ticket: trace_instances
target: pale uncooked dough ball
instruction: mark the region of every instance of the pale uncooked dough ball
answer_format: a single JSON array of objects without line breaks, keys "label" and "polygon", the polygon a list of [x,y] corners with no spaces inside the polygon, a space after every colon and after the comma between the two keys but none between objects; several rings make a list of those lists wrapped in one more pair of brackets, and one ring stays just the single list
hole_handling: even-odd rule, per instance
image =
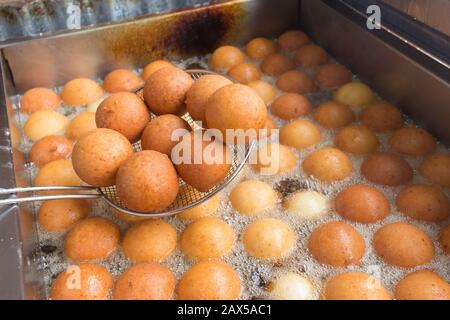
[{"label": "pale uncooked dough ball", "polygon": [[70,121],[63,115],[53,110],[41,110],[35,112],[29,117],[24,126],[24,132],[27,137],[32,141],[36,141],[46,136],[53,135],[64,135],[67,127]]},{"label": "pale uncooked dough ball", "polygon": [[258,149],[256,157],[256,163],[253,164],[253,168],[262,175],[282,175],[287,173],[293,170],[297,163],[297,156],[286,146],[273,143],[275,144],[269,144]]},{"label": "pale uncooked dough ball", "polygon": [[328,199],[322,194],[318,192],[311,190],[305,190],[303,191],[299,191],[292,194],[284,200],[283,205],[289,213],[295,214],[300,218],[308,220],[320,218],[327,214],[330,210],[330,203]]},{"label": "pale uncooked dough ball", "polygon": [[296,273],[289,272],[279,277],[269,285],[269,298],[276,300],[314,300],[316,296],[315,288],[311,282],[306,277]]},{"label": "pale uncooked dough ball", "polygon": [[240,183],[233,189],[230,195],[230,200],[234,209],[243,214],[250,215],[254,215],[273,208],[278,198],[277,192],[269,185],[261,181],[255,180],[248,180]]},{"label": "pale uncooked dough ball", "polygon": [[104,94],[104,95],[95,101],[91,103],[88,104],[86,110],[87,112],[91,112],[95,113],[97,110],[99,106],[109,95],[110,94]]},{"label": "pale uncooked dough ball", "polygon": [[359,82],[353,82],[346,84],[339,88],[334,97],[335,101],[347,105],[355,107],[361,107],[366,106],[374,102],[376,98],[372,90],[366,84]]}]

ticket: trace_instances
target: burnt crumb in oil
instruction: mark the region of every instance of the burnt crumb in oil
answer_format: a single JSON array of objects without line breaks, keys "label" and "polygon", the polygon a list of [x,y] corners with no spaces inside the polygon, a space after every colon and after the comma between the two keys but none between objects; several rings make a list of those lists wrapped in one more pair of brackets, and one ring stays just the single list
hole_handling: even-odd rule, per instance
[{"label": "burnt crumb in oil", "polygon": [[284,197],[290,194],[303,189],[308,189],[308,188],[307,184],[301,181],[294,179],[287,179],[280,181],[275,187],[276,190],[281,193],[283,197]]},{"label": "burnt crumb in oil", "polygon": [[45,254],[50,254],[54,253],[57,249],[57,247],[53,245],[42,245],[41,247],[41,251]]},{"label": "burnt crumb in oil", "polygon": [[188,65],[187,64],[187,69],[204,69],[204,67],[199,63],[192,63]]}]

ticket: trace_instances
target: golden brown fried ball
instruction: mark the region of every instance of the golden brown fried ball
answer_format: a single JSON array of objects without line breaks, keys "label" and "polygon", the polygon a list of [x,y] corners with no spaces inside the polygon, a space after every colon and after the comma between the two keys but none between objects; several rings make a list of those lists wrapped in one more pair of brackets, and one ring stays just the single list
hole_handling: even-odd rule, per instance
[{"label": "golden brown fried ball", "polygon": [[100,105],[95,114],[95,121],[98,128],[108,128],[116,131],[120,133],[133,143],[139,140],[144,129],[150,120],[150,114],[144,102],[136,94],[129,92],[117,92],[119,93],[114,93],[103,101]]},{"label": "golden brown fried ball", "polygon": [[352,82],[344,85],[340,87],[337,91],[334,96],[334,100],[340,103],[354,107],[363,107],[368,105],[372,103],[376,100],[375,94],[373,92],[370,87],[363,83],[359,82]]},{"label": "golden brown fried ball", "polygon": [[186,106],[187,110],[191,116],[195,120],[202,121],[203,126],[206,126],[205,111],[206,105],[208,100],[213,93],[224,86],[232,83],[229,79],[223,76],[219,75],[206,75],[194,82],[194,83],[188,91],[186,95]]},{"label": "golden brown fried ball", "polygon": [[117,195],[127,208],[137,211],[144,212],[157,212],[165,209],[175,200],[178,193],[178,178],[174,167],[167,155],[151,150],[145,150],[134,154],[123,162],[117,172],[116,181]]},{"label": "golden brown fried ball", "polygon": [[317,144],[321,141],[321,134],[319,129],[312,122],[308,120],[298,119],[287,124],[281,128],[280,133],[280,142],[284,145],[294,147],[299,150],[307,148]]},{"label": "golden brown fried ball", "polygon": [[434,223],[440,222],[450,217],[450,200],[441,190],[433,186],[419,184],[417,185],[410,186],[404,189],[397,195],[396,204],[400,212],[414,219]]},{"label": "golden brown fried ball", "polygon": [[172,300],[176,282],[175,276],[169,269],[162,265],[150,262],[143,262],[130,267],[121,274],[114,285],[113,300]]},{"label": "golden brown fried ball", "polygon": [[39,110],[30,115],[24,126],[24,135],[34,142],[44,137],[51,135],[64,135],[69,122],[68,118],[61,114],[53,110]]},{"label": "golden brown fried ball", "polygon": [[334,140],[334,144],[340,149],[347,152],[359,155],[363,155],[367,154],[372,153],[378,150],[380,144],[376,135],[369,129],[363,125],[354,124],[346,127],[340,130],[336,135]]},{"label": "golden brown fried ball", "polygon": [[234,187],[229,196],[232,207],[242,214],[249,215],[254,215],[272,209],[275,205],[278,199],[278,194],[271,186],[264,182],[257,180],[248,180],[241,182],[235,187]]},{"label": "golden brown fried ball", "polygon": [[322,297],[324,300],[391,300],[391,296],[389,292],[382,284],[379,280],[367,274],[359,272],[344,272],[332,277],[326,282]]},{"label": "golden brown fried ball", "polygon": [[439,236],[439,242],[445,254],[450,255],[450,225],[447,225],[447,226],[441,229]]},{"label": "golden brown fried ball", "polygon": [[173,64],[167,61],[163,60],[156,60],[148,64],[144,67],[143,72],[141,76],[144,81],[145,81],[155,72],[165,67],[175,67]]},{"label": "golden brown fried ball", "polygon": [[450,284],[438,274],[429,270],[419,270],[409,274],[396,285],[394,295],[397,300],[450,300]]},{"label": "golden brown fried ball", "polygon": [[275,133],[275,129],[277,129],[277,125],[273,119],[268,116],[266,119],[266,120],[265,124],[263,128],[257,131],[257,138],[258,140],[262,140],[271,136]]},{"label": "golden brown fried ball", "polygon": [[287,120],[303,116],[310,114],[312,110],[312,106],[308,99],[304,96],[296,93],[288,93],[278,97],[271,105],[271,110],[274,115],[282,119]]},{"label": "golden brown fried ball", "polygon": [[193,266],[184,273],[178,284],[178,299],[183,300],[237,300],[240,294],[241,285],[239,276],[233,268],[226,263],[219,261],[201,261]]},{"label": "golden brown fried ball", "polygon": [[362,123],[371,129],[377,132],[384,132],[398,129],[402,127],[404,123],[403,115],[396,107],[386,102],[377,102],[365,107],[359,116]]},{"label": "golden brown fried ball", "polygon": [[89,132],[97,128],[95,117],[95,112],[82,112],[72,119],[68,126],[66,131],[66,135],[68,138],[76,141]]},{"label": "golden brown fried ball", "polygon": [[430,134],[426,130],[419,128],[401,128],[394,132],[394,133],[388,142],[395,151],[405,155],[416,156],[421,156],[432,153],[435,151],[437,144],[436,139]]},{"label": "golden brown fried ball", "polygon": [[190,223],[180,236],[180,247],[182,251],[188,258],[196,260],[215,259],[219,259],[229,254],[234,246],[235,237],[233,229],[224,221],[213,217],[206,217]]},{"label": "golden brown fried ball", "polygon": [[419,168],[420,174],[426,179],[443,187],[450,188],[450,154],[435,154],[427,157],[421,164]]},{"label": "golden brown fried ball", "polygon": [[103,266],[96,264],[80,264],[70,266],[65,270],[59,274],[53,282],[50,292],[50,298],[53,300],[106,300],[109,298],[110,292],[113,286],[113,278],[109,271]]},{"label": "golden brown fried ball", "polygon": [[88,261],[105,259],[115,251],[119,243],[120,237],[120,231],[118,226],[110,220],[100,217],[92,217],[83,220],[76,224],[69,232],[65,240],[64,247],[64,251],[68,258],[77,261]]},{"label": "golden brown fried ball", "polygon": [[332,101],[320,105],[316,110],[314,114],[314,119],[322,126],[326,128],[333,129],[341,128],[350,124],[354,119],[354,115],[352,110],[348,106]]},{"label": "golden brown fried ball", "polygon": [[20,111],[26,113],[31,114],[37,111],[42,110],[48,109],[53,110],[59,107],[61,103],[60,97],[52,90],[45,88],[37,87],[39,88],[33,88],[25,92],[21,98],[20,103]]},{"label": "golden brown fried ball", "polygon": [[179,114],[185,107],[186,94],[194,82],[189,74],[180,69],[172,67],[164,67],[155,72],[146,80],[143,92],[144,99],[150,110],[157,115],[166,114]]},{"label": "golden brown fried ball", "polygon": [[349,224],[339,221],[333,221],[321,225],[312,232],[308,241],[308,248],[311,254],[318,262],[335,267],[344,267],[350,265],[359,265],[364,254],[365,250],[365,243],[363,238],[358,231]]},{"label": "golden brown fried ball", "polygon": [[319,86],[323,89],[330,89],[334,88],[339,87],[351,81],[352,79],[352,75],[349,70],[342,65],[334,64],[326,64],[321,66],[318,71],[315,79]]},{"label": "golden brown fried ball", "polygon": [[177,218],[184,219],[196,220],[202,218],[213,215],[217,212],[220,204],[221,198],[220,194],[217,194],[212,197],[198,205],[190,209],[184,211],[178,214],[177,213]]},{"label": "golden brown fried ball", "polygon": [[113,130],[105,128],[100,128],[92,131],[83,136],[75,145],[72,154],[73,165],[76,173],[84,182],[94,186],[110,186],[115,184],[116,173],[123,162],[133,154],[133,149],[128,139],[121,134]]},{"label": "golden brown fried ball", "polygon": [[278,53],[274,53],[266,56],[262,62],[260,66],[262,72],[269,75],[274,76],[278,76],[286,72],[295,68],[295,64],[286,56]]},{"label": "golden brown fried ball", "polygon": [[313,152],[306,157],[302,164],[303,169],[305,173],[312,176],[321,181],[328,182],[343,180],[352,174],[353,168],[352,162],[347,155],[338,149],[326,147]]},{"label": "golden brown fried ball", "polygon": [[245,56],[239,48],[232,46],[222,46],[215,50],[212,55],[209,61],[209,65],[212,69],[217,70],[227,70],[245,61]]},{"label": "golden brown fried ball", "polygon": [[411,180],[413,176],[413,172],[412,169],[406,160],[402,157],[398,155],[390,153],[383,153],[371,154],[362,164],[361,169],[362,175],[368,180],[374,183],[389,186],[399,186],[405,184]]},{"label": "golden brown fried ball", "polygon": [[80,199],[65,199],[63,200],[51,200],[43,202],[38,212],[38,222],[42,228],[49,232],[53,232],[66,231],[73,225],[87,216],[90,210],[90,206],[88,202]]},{"label": "golden brown fried ball", "polygon": [[375,188],[368,185],[356,184],[357,185],[352,185],[339,192],[334,201],[336,212],[344,218],[354,222],[365,223],[363,224],[373,223],[384,219],[390,212],[390,205],[388,200],[384,194]]},{"label": "golden brown fried ball", "polygon": [[138,223],[129,228],[123,239],[122,246],[125,255],[134,262],[153,261],[158,262],[164,260],[172,254],[176,246],[177,240],[177,235],[175,229],[168,223],[161,220],[147,220]]},{"label": "golden brown fried ball", "polygon": [[265,38],[259,37],[251,40],[245,47],[245,52],[251,59],[258,60],[263,60],[266,56],[270,54],[275,53],[278,51],[278,46],[272,40]]},{"label": "golden brown fried ball", "polygon": [[170,157],[172,149],[178,142],[178,140],[173,140],[172,135],[176,130],[180,130],[180,134],[192,130],[186,121],[175,115],[168,114],[155,117],[152,121],[148,123],[143,132],[141,138],[141,145],[143,150],[153,150],[165,154]]},{"label": "golden brown fried ball", "polygon": [[302,72],[295,70],[291,70],[282,74],[278,79],[276,83],[277,87],[281,90],[285,92],[304,94],[310,93],[314,91],[315,87],[313,80],[306,74]]},{"label": "golden brown fried ball", "polygon": [[30,161],[34,163],[38,166],[42,166],[52,161],[60,159],[67,159],[71,155],[73,147],[73,142],[66,138],[61,136],[51,135],[43,138],[34,143],[29,153],[29,157]]},{"label": "golden brown fried ball", "polygon": [[322,48],[314,44],[310,44],[299,48],[295,53],[294,60],[297,66],[304,67],[310,67],[322,65],[328,63],[328,55],[326,51]]},{"label": "golden brown fried ball", "polygon": [[275,261],[287,257],[294,249],[296,245],[296,235],[292,228],[285,222],[281,220],[270,218],[264,218],[253,222],[245,229],[243,236],[243,243],[246,251],[252,256],[262,260]]},{"label": "golden brown fried ball", "polygon": [[241,63],[231,68],[228,72],[228,76],[232,77],[234,79],[243,84],[247,84],[250,82],[258,80],[261,78],[261,73],[258,68],[254,65],[250,63]]},{"label": "golden brown fried ball", "polygon": [[388,224],[380,228],[374,235],[372,243],[376,252],[387,264],[405,268],[411,268],[429,263],[435,257],[435,249],[432,241],[426,233],[419,228],[409,223],[399,222]]},{"label": "golden brown fried ball", "polygon": [[60,159],[49,162],[42,167],[36,176],[34,180],[34,186],[77,186],[81,185],[81,180],[75,172],[71,160],[65,159]]},{"label": "golden brown fried ball", "polygon": [[249,83],[246,85],[248,86],[254,90],[255,90],[258,95],[262,98],[265,104],[267,104],[274,100],[274,99],[276,95],[276,89],[270,84],[264,81],[260,80],[256,80]]},{"label": "golden brown fried ball", "polygon": [[119,92],[133,92],[137,89],[143,84],[143,80],[132,71],[127,69],[116,69],[107,74],[104,79],[103,86],[104,90],[108,92],[114,93]]},{"label": "golden brown fried ball", "polygon": [[259,149],[257,153],[256,163],[252,166],[256,171],[264,175],[281,175],[292,171],[295,167],[297,163],[297,156],[287,147],[283,145],[277,144],[269,144]]},{"label": "golden brown fried ball", "polygon": [[97,100],[103,95],[103,91],[100,85],[99,85],[94,81],[90,79],[84,78],[78,78],[70,81],[65,84],[62,90],[60,95],[64,103],[68,105],[75,106],[82,106],[88,104]]},{"label": "golden brown fried ball", "polygon": [[283,34],[278,37],[278,43],[282,50],[289,51],[294,51],[307,44],[311,42],[308,36],[303,32],[299,30],[290,30],[283,33]]}]

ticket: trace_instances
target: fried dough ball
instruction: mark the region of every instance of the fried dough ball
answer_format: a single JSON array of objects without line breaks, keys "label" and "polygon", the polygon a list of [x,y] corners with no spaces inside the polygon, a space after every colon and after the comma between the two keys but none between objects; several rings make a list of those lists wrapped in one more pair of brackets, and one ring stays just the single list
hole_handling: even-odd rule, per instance
[{"label": "fried dough ball", "polygon": [[278,79],[276,83],[277,87],[281,90],[286,92],[293,93],[305,94],[310,93],[314,91],[315,87],[313,80],[306,74],[302,72],[295,70],[291,70],[282,74]]},{"label": "fried dough ball", "polygon": [[445,226],[447,227],[442,228],[439,235],[439,242],[445,254],[450,255],[450,225]]},{"label": "fried dough ball", "polygon": [[273,53],[266,56],[262,62],[260,66],[262,72],[269,75],[274,76],[278,76],[286,72],[295,68],[295,64],[286,56],[278,53]]},{"label": "fried dough ball", "polygon": [[229,70],[227,75],[233,78],[239,82],[243,84],[246,84],[253,81],[259,80],[261,77],[261,73],[258,68],[254,65],[250,63],[241,63],[237,65],[236,65]]},{"label": "fried dough ball", "polygon": [[239,276],[233,268],[226,263],[219,261],[201,261],[193,266],[184,273],[178,284],[178,298],[181,300],[237,300],[240,294],[241,285]]},{"label": "fried dough ball", "polygon": [[354,119],[354,115],[352,110],[348,106],[332,101],[325,103],[320,105],[316,110],[314,114],[314,119],[322,126],[326,128],[333,129],[341,128],[350,124]]},{"label": "fried dough ball", "polygon": [[129,141],[122,135],[114,130],[103,128],[99,128],[92,131],[83,136],[75,145],[72,154],[73,165],[76,173],[83,181],[93,186],[110,186],[115,184],[116,173],[123,162],[133,154],[133,150]]},{"label": "fried dough ball", "polygon": [[289,272],[282,275],[270,283],[268,289],[269,293],[269,297],[274,300],[315,300],[316,294],[316,290],[310,280],[306,277],[302,275],[293,272]]},{"label": "fried dough ball", "polygon": [[322,48],[314,44],[310,44],[299,48],[296,52],[294,58],[296,65],[304,68],[307,67],[319,66],[328,63],[328,55],[326,51]]},{"label": "fried dough ball", "polygon": [[402,127],[404,123],[403,115],[396,107],[386,102],[377,102],[365,107],[359,116],[362,123],[371,129],[377,132],[384,132],[398,129]]},{"label": "fried dough ball", "polygon": [[156,60],[148,64],[144,67],[143,72],[141,76],[144,81],[145,81],[155,72],[165,67],[175,67],[173,64],[167,61],[163,60]]},{"label": "fried dough ball", "polygon": [[262,148],[258,149],[257,155],[256,162],[253,167],[256,171],[263,175],[281,175],[292,171],[295,167],[297,163],[297,156],[287,147],[283,145],[272,143],[274,144],[268,144]]},{"label": "fried dough ball", "polygon": [[450,284],[438,274],[429,270],[419,270],[409,274],[396,285],[394,295],[397,300],[450,300]]},{"label": "fried dough ball", "polygon": [[334,201],[336,212],[343,217],[351,221],[365,224],[372,223],[382,220],[390,213],[390,208],[389,201],[382,192],[368,185],[356,184],[357,185],[352,185],[339,192]]},{"label": "fried dough ball", "polygon": [[315,79],[319,86],[323,89],[330,89],[338,87],[350,82],[352,79],[352,75],[349,70],[342,65],[334,64],[326,64],[321,66],[318,71]]},{"label": "fried dough ball", "polygon": [[303,46],[311,42],[308,36],[303,32],[299,30],[290,30],[283,33],[283,34],[278,37],[278,43],[282,50],[289,51],[294,51]]},{"label": "fried dough ball", "polygon": [[333,221],[321,225],[312,232],[308,241],[308,248],[312,256],[321,263],[335,267],[344,267],[350,265],[359,265],[364,254],[365,250],[365,243],[363,238],[358,231],[349,224],[339,221]]},{"label": "fried dough ball", "polygon": [[412,169],[406,160],[400,156],[395,154],[382,152],[370,155],[362,164],[361,169],[362,175],[368,180],[374,183],[389,186],[399,186],[407,183],[412,179],[413,175]]},{"label": "fried dough ball", "polygon": [[275,205],[278,199],[278,194],[271,186],[261,181],[255,180],[245,180],[247,181],[240,182],[231,192],[229,197],[233,208],[242,214],[249,215],[254,215],[272,209]]},{"label": "fried dough ball", "polygon": [[278,97],[272,104],[271,109],[272,113],[276,116],[282,119],[287,120],[291,119],[296,118],[310,114],[312,110],[312,106],[308,99],[304,96],[296,93],[288,93]]},{"label": "fried dough ball", "polygon": [[[174,150],[175,157],[172,158],[179,176],[188,184],[201,192],[205,192],[209,190],[219,183],[223,181],[231,167],[230,155],[230,151],[222,142],[216,141],[206,141],[202,132],[197,131],[186,134],[182,139],[181,145],[185,147],[177,155]],[[208,152],[208,150],[214,150],[214,152]],[[187,155],[184,154],[187,150]]]},{"label": "fried dough ball", "polygon": [[109,220],[101,217],[92,217],[80,221],[70,230],[65,240],[64,247],[64,251],[68,258],[77,261],[88,261],[105,259],[115,251],[119,243],[120,233],[119,228],[116,224]]},{"label": "fried dough ball", "polygon": [[232,46],[222,46],[215,50],[212,55],[209,61],[209,65],[212,69],[217,70],[227,70],[245,61],[245,56],[239,48]]},{"label": "fried dough ball", "polygon": [[143,150],[154,150],[165,154],[170,157],[173,147],[178,144],[178,141],[173,139],[172,136],[176,130],[180,130],[180,134],[188,132],[191,129],[188,123],[180,117],[169,114],[156,117],[146,125],[141,137],[141,145]]},{"label": "fried dough ball", "polygon": [[162,265],[151,262],[142,262],[134,265],[125,270],[116,281],[113,293],[113,300],[172,300],[176,282],[175,276],[169,269]]},{"label": "fried dough ball", "polygon": [[420,174],[426,179],[443,187],[450,188],[450,154],[435,154],[427,157],[421,164],[419,168]]},{"label": "fried dough ball", "polygon": [[73,225],[87,216],[90,210],[90,206],[88,202],[80,199],[65,199],[63,200],[51,200],[43,202],[38,212],[38,222],[42,228],[49,232],[53,232],[66,231]]},{"label": "fried dough ball", "polygon": [[334,96],[334,100],[340,103],[354,107],[361,107],[366,106],[372,103],[376,100],[375,94],[373,92],[370,87],[363,83],[359,82],[352,82],[344,85],[340,87],[337,91]]},{"label": "fried dough ball", "polygon": [[372,153],[378,150],[380,144],[376,135],[369,129],[363,125],[354,124],[346,127],[340,130],[336,135],[334,140],[334,144],[340,149],[347,152],[359,155],[363,155],[367,154]]},{"label": "fried dough ball", "polygon": [[389,292],[382,284],[379,280],[367,274],[359,272],[344,272],[333,277],[327,281],[322,295],[324,300],[392,300]]},{"label": "fried dough ball", "polygon": [[234,231],[229,225],[222,220],[212,217],[206,217],[190,223],[180,236],[180,247],[182,251],[188,258],[196,260],[217,259],[224,257],[230,253],[234,246]]},{"label": "fried dough ball", "polygon": [[62,90],[60,95],[62,99],[66,104],[74,106],[81,106],[86,105],[97,100],[103,95],[103,91],[100,85],[99,85],[94,81],[90,79],[84,78],[78,78],[70,81],[65,84]]},{"label": "fried dough ball", "polygon": [[44,137],[51,135],[64,135],[69,122],[68,118],[61,114],[53,110],[39,110],[30,115],[24,126],[24,135],[34,142]]},{"label": "fried dough ball", "polygon": [[43,138],[34,143],[30,150],[29,156],[30,161],[34,163],[38,166],[42,166],[52,161],[62,159],[67,159],[71,155],[73,147],[73,142],[66,138],[61,136],[51,135]]},{"label": "fried dough ball", "polygon": [[67,128],[66,132],[66,136],[70,139],[74,140],[78,140],[84,135],[93,130],[97,128],[95,117],[95,113],[91,112],[82,112],[72,119]]},{"label": "fried dough ball", "polygon": [[270,54],[275,53],[278,51],[278,46],[272,40],[265,38],[259,37],[252,39],[250,42],[249,41],[245,47],[245,52],[251,59],[258,60],[263,60],[266,56]]},{"label": "fried dough ball", "polygon": [[256,80],[249,83],[246,85],[248,86],[255,90],[258,95],[262,98],[265,104],[267,104],[274,100],[274,99],[276,95],[276,89],[270,84],[264,81],[260,80]]},{"label": "fried dough ball", "polygon": [[296,235],[292,228],[285,222],[281,220],[270,218],[264,218],[253,222],[245,229],[243,236],[243,241],[245,249],[251,256],[262,260],[275,261],[287,257],[294,249],[296,245]]},{"label": "fried dough ball", "polygon": [[34,186],[77,186],[81,185],[81,180],[75,172],[71,160],[65,159],[60,159],[49,162],[42,167],[36,176],[34,180]]},{"label": "fried dough ball", "polygon": [[114,93],[119,92],[133,92],[137,89],[143,84],[143,80],[132,71],[127,69],[116,69],[107,74],[104,79],[103,86],[104,90],[108,92]]},{"label": "fried dough ball", "polygon": [[39,88],[33,88],[25,92],[21,98],[20,103],[20,111],[26,113],[31,114],[37,111],[42,110],[48,109],[53,110],[58,108],[61,104],[61,100],[57,94],[52,90],[45,88],[37,87]]},{"label": "fried dough ball", "polygon": [[339,181],[346,178],[352,174],[353,166],[352,162],[348,156],[340,150],[333,148],[323,148],[313,152],[306,157],[302,164],[303,169],[305,173],[314,177],[319,180],[326,182]]},{"label": "fried dough ball", "polygon": [[151,111],[157,115],[166,114],[179,114],[185,107],[186,94],[194,82],[190,75],[180,69],[172,67],[164,67],[155,72],[146,80],[143,93],[145,101]]},{"label": "fried dough ball", "polygon": [[113,278],[109,271],[103,266],[96,264],[80,264],[70,266],[65,270],[59,274],[53,282],[50,291],[50,298],[53,300],[107,300],[113,285]]},{"label": "fried dough ball", "polygon": [[129,92],[119,92],[113,94],[104,100],[100,105],[95,114],[95,121],[98,128],[108,128],[116,131],[120,133],[133,143],[139,140],[144,129],[150,120],[150,114],[144,102],[136,94]]},{"label": "fried dough ball", "polygon": [[195,120],[202,121],[203,126],[206,126],[205,111],[206,105],[208,100],[213,93],[224,86],[232,83],[229,79],[223,76],[219,75],[206,75],[194,82],[194,83],[188,91],[186,95],[186,106],[187,110],[191,116]]},{"label": "fried dough ball", "polygon": [[376,252],[387,264],[400,267],[411,268],[429,263],[435,257],[435,249],[432,241],[426,233],[419,228],[409,223],[399,222],[388,224],[380,228],[374,235],[372,243]]},{"label": "fried dough ball", "polygon": [[317,144],[321,141],[321,134],[319,129],[311,121],[307,120],[300,119],[291,122],[282,127],[280,131],[280,142],[284,145],[290,146],[300,150],[310,147]]},{"label": "fried dough ball", "polygon": [[432,153],[435,151],[437,144],[436,139],[430,134],[426,130],[419,128],[401,128],[394,132],[394,133],[390,139],[389,143],[394,150],[400,153],[405,155],[416,156],[421,156]]},{"label": "fried dough ball", "polygon": [[400,212],[414,219],[434,223],[440,222],[450,217],[450,201],[443,191],[433,186],[417,184],[417,185],[410,186],[404,189],[397,195],[396,204]]},{"label": "fried dough ball", "polygon": [[190,209],[184,211],[178,214],[177,213],[177,218],[195,220],[209,216],[214,215],[218,209],[220,204],[221,198],[220,194],[216,194],[216,195],[196,206]]},{"label": "fried dough ball", "polygon": [[257,139],[260,140],[266,139],[275,133],[275,130],[273,129],[277,129],[277,125],[273,119],[268,116],[266,119],[266,121],[264,127],[257,131]]},{"label": "fried dough ball", "polygon": [[322,194],[318,192],[311,190],[304,190],[302,191],[298,191],[290,195],[284,199],[283,203],[283,207],[290,213],[294,214],[300,218],[307,220],[311,220],[318,219],[326,215],[330,210],[330,204],[327,198]]},{"label": "fried dough ball", "polygon": [[231,84],[217,90],[210,98],[207,103],[205,116],[208,128],[217,129],[222,133],[223,137],[226,137],[226,129],[241,129],[245,131],[251,129],[258,130],[264,127],[266,123],[267,114],[267,110],[263,100],[258,95],[255,91],[245,85],[237,84]]},{"label": "fried dough ball", "polygon": [[127,208],[141,212],[157,212],[165,209],[176,199],[178,192],[178,178],[174,167],[167,155],[151,150],[146,150],[135,153],[123,162],[117,172],[116,181],[117,195],[126,206]]},{"label": "fried dough ball", "polygon": [[146,220],[133,225],[133,226],[128,229],[123,239],[122,246],[124,254],[134,262],[153,261],[159,262],[165,259],[171,255],[176,247],[177,237],[176,230],[168,223],[161,220]]}]

